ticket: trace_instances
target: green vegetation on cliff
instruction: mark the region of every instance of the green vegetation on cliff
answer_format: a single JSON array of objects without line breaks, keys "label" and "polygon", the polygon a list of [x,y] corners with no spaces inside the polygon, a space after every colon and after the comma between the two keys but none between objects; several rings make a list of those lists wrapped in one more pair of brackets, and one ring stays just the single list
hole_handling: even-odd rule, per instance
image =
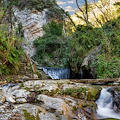
[{"label": "green vegetation on cliff", "polygon": [[69,44],[67,39],[68,38],[62,35],[63,33],[63,25],[54,21],[50,21],[52,22],[47,24],[49,25],[45,25],[44,24],[43,29],[45,32],[44,36],[42,38],[38,38],[38,39],[34,41],[34,45],[35,45],[37,51],[36,52],[36,56],[35,54],[34,59],[38,61],[38,62],[44,66],[54,66],[65,67],[67,62],[67,55],[68,51],[67,53],[68,45]]},{"label": "green vegetation on cliff", "polygon": [[[115,19],[109,21],[104,24],[102,28],[94,28],[90,26],[78,25],[77,28],[74,33],[72,33],[70,38],[69,36],[65,37],[61,34],[62,28],[57,23],[53,22],[52,22],[47,25],[43,27],[46,33],[42,38],[37,39],[34,43],[37,49],[36,59],[41,63],[43,63],[43,65],[52,66],[60,66],[60,62],[58,61],[61,61],[61,63],[65,63],[68,62],[73,72],[78,73],[79,73],[80,69],[80,68],[85,57],[89,55],[91,51],[93,51],[96,47],[100,45],[102,46],[100,54],[96,59],[97,59],[97,64],[93,62],[92,64],[91,62],[91,66],[95,64],[96,64],[97,71],[96,69],[97,77],[100,78],[108,78],[119,77],[120,75],[120,61],[119,57],[120,51],[119,47],[120,43],[120,18],[118,17],[119,18]],[[64,64],[61,66],[65,68]],[[50,64],[51,61],[51,63],[56,63],[54,64]]]},{"label": "green vegetation on cliff", "polygon": [[[87,26],[78,26],[79,29],[73,34],[73,38],[70,40],[71,46],[70,59],[70,64],[73,69],[73,71],[80,71],[80,68],[84,58],[89,55],[90,55],[91,51],[93,51],[98,45],[102,45],[101,51],[97,58],[97,64],[95,63],[91,63],[91,66],[95,64],[96,64],[97,73],[97,77],[100,78],[108,78],[119,77],[120,75],[120,54],[120,47],[119,49],[120,41],[120,17],[116,18],[118,19],[114,19],[109,21],[104,24],[102,28],[94,28]],[[95,59],[94,57],[93,59]]]},{"label": "green vegetation on cliff", "polygon": [[1,25],[0,26],[0,75],[11,74],[15,74],[19,71],[20,63],[20,56],[23,52],[20,45],[21,43],[21,39],[16,36],[15,35],[8,32],[7,27],[9,27],[4,24],[3,24]]}]

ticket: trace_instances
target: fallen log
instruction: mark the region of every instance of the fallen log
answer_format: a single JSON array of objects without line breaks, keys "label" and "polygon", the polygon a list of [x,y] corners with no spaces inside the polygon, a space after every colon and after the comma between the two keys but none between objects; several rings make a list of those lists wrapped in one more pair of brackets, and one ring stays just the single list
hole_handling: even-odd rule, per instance
[{"label": "fallen log", "polygon": [[[65,80],[63,81],[68,80],[72,81],[70,82],[83,83],[87,83],[85,84],[90,83],[92,83],[90,84],[95,83],[100,83],[104,82],[102,83],[107,82],[117,82],[115,81],[120,82],[120,78],[114,78],[112,79],[47,79],[50,80]],[[23,78],[25,79],[21,79],[26,81],[31,80],[41,80],[43,79],[35,78]]]},{"label": "fallen log", "polygon": [[79,79],[73,80],[75,79],[69,81],[80,83],[92,83],[90,84],[95,83],[100,83],[113,82],[117,81],[120,82],[120,78],[115,78],[111,79]]}]

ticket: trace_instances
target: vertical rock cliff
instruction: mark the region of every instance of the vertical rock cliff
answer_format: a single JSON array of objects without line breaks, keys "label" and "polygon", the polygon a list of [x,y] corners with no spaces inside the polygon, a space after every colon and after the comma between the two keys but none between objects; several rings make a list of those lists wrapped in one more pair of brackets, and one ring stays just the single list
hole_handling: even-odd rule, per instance
[{"label": "vertical rock cliff", "polygon": [[16,23],[17,27],[20,22],[22,24],[22,28],[24,35],[24,37],[25,41],[24,41],[22,46],[23,48],[27,53],[30,57],[34,55],[35,51],[35,49],[33,45],[33,41],[39,37],[43,36],[44,32],[42,28],[43,25],[47,23],[47,17],[46,13],[47,9],[45,9],[45,10],[41,12],[34,9],[31,10],[26,8],[25,9],[20,11],[17,7],[13,7],[14,14],[16,21]]}]

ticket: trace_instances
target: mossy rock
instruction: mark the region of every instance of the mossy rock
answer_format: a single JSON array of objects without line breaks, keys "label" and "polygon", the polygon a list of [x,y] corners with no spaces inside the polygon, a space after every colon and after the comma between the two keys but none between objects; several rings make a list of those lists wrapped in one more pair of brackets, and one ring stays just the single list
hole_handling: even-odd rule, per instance
[{"label": "mossy rock", "polygon": [[72,88],[68,88],[62,91],[63,93],[63,94],[72,96],[72,97],[80,99],[85,99],[91,101],[95,101],[99,96],[101,89],[101,87],[89,86],[91,87],[86,87]]},{"label": "mossy rock", "polygon": [[25,120],[38,120],[40,119],[36,119],[34,116],[27,112],[28,111],[23,109],[24,115]]},{"label": "mossy rock", "polygon": [[88,92],[86,93],[87,99],[87,100],[91,100],[94,101],[99,97],[101,89],[101,87],[96,86],[98,87],[92,86],[89,88],[88,87]]},{"label": "mossy rock", "polygon": [[87,88],[83,87],[78,88],[77,89],[75,88],[67,88],[61,92],[63,92],[63,94],[68,95],[69,95],[75,98],[84,99],[86,95]]},{"label": "mossy rock", "polygon": [[56,89],[54,90],[50,90],[52,91],[46,90],[41,90],[37,91],[37,93],[47,95],[51,96],[62,95],[63,94],[61,90],[60,89]]},{"label": "mossy rock", "polygon": [[51,77],[47,75],[41,70],[39,70],[38,75],[38,77],[42,79],[43,80],[51,79]]}]

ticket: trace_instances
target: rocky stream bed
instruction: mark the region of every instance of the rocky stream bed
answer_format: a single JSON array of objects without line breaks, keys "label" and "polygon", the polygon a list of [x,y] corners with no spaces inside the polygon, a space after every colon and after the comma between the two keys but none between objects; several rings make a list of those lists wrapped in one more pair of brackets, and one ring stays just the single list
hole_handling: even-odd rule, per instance
[{"label": "rocky stream bed", "polygon": [[[88,84],[85,84],[73,82],[69,80],[34,80],[30,79],[32,80],[21,82],[22,83],[1,83],[0,92],[0,120],[69,120],[95,120],[99,119],[99,114],[98,116],[96,112],[97,108],[97,105],[95,101],[97,100],[100,94],[102,87]],[[120,88],[115,86],[116,87],[111,88],[108,90],[111,94],[113,97],[113,104],[112,109],[118,114],[120,114]],[[20,82],[20,78],[19,81]]]}]

